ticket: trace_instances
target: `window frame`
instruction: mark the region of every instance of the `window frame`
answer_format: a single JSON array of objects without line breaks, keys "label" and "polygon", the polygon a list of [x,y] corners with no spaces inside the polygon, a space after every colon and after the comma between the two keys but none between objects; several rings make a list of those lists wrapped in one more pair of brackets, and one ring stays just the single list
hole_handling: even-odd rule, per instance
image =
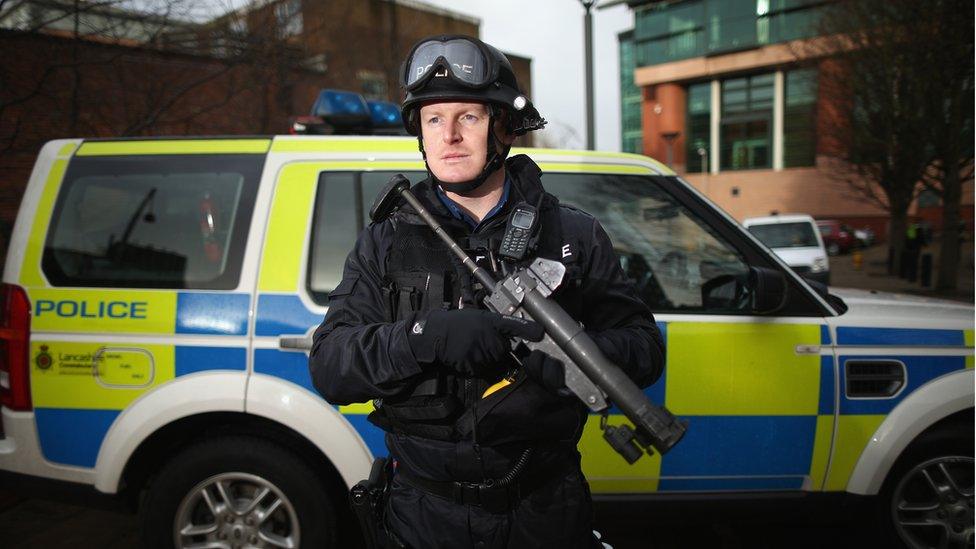
[{"label": "window frame", "polygon": [[648,177],[658,184],[660,188],[708,225],[731,246],[742,255],[748,265],[780,271],[785,277],[788,289],[787,299],[783,307],[772,315],[758,315],[749,311],[739,312],[714,312],[704,311],[686,312],[678,310],[674,311],[655,311],[655,314],[687,314],[724,316],[831,317],[837,314],[826,309],[820,301],[811,294],[810,290],[799,282],[793,272],[787,272],[780,263],[772,258],[766,248],[753,237],[726,216],[720,215],[710,203],[690,189],[690,185],[676,176],[657,175]]},{"label": "window frame", "polygon": [[[176,154],[74,157],[69,164],[56,197],[42,251],[41,270],[51,287],[68,288],[99,288],[224,291],[236,290],[241,282],[248,239],[257,205],[256,200],[266,159],[265,153],[252,154],[240,153],[236,154]],[[175,285],[165,281],[141,281],[114,279],[77,279],[64,272],[53,255],[52,245],[57,223],[61,221],[66,198],[73,184],[83,177],[113,175],[119,176],[151,173],[155,175],[199,171],[208,173],[221,166],[226,166],[243,176],[234,228],[224,258],[226,268],[222,274],[205,283]],[[152,170],[147,170],[146,165],[154,166]]]}]

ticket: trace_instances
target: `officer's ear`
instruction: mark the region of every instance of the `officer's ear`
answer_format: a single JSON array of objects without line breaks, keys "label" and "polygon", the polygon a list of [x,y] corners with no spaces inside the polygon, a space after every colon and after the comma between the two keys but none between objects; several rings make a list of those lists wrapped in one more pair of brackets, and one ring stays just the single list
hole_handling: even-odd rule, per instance
[{"label": "officer's ear", "polygon": [[496,137],[501,144],[505,146],[511,146],[517,137],[515,134],[510,132],[509,127],[509,112],[505,109],[496,109],[495,114],[495,121],[493,129]]}]

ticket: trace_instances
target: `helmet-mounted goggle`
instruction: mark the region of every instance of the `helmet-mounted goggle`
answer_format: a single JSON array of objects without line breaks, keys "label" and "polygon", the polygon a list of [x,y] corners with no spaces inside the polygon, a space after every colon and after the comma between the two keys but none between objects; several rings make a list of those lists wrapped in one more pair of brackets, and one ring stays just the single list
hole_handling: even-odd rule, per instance
[{"label": "helmet-mounted goggle", "polygon": [[434,38],[418,43],[411,51],[404,64],[401,80],[407,91],[415,91],[424,87],[433,77],[447,77],[462,86],[476,89],[486,87],[498,78],[498,65],[485,46],[464,37],[447,37]]}]

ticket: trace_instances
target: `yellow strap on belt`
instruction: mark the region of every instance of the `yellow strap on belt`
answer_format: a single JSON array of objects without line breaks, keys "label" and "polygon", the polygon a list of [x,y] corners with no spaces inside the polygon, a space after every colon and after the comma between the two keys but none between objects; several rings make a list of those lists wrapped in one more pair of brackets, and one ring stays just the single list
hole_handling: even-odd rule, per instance
[{"label": "yellow strap on belt", "polygon": [[507,377],[500,380],[486,389],[481,398],[485,398],[493,393],[511,384],[513,380]]}]

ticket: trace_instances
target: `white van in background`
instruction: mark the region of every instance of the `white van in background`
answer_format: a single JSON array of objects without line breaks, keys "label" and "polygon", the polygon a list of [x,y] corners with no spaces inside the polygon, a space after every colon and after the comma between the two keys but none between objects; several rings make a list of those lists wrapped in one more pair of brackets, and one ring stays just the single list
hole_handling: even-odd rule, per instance
[{"label": "white van in background", "polygon": [[744,220],[743,225],[758,239],[771,249],[796,272],[804,277],[829,285],[830,279],[829,260],[822,238],[812,217],[805,214],[794,214],[749,218]]}]

